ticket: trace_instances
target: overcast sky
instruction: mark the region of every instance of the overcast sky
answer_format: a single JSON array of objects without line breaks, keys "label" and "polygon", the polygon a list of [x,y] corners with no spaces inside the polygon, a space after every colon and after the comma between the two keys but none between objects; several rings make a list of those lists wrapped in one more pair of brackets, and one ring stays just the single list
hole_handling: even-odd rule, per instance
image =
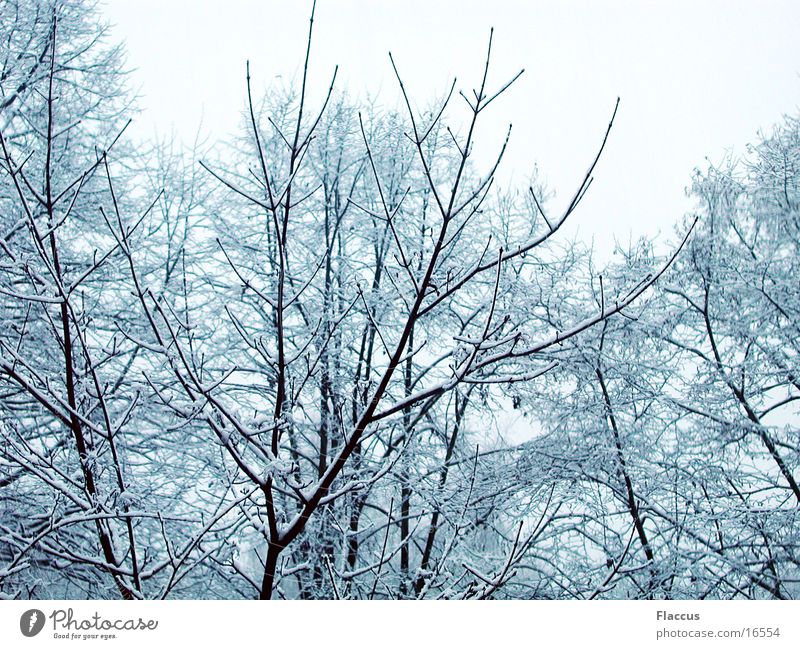
[{"label": "overcast sky", "polygon": [[[553,209],[568,199],[598,146],[617,96],[622,98],[616,125],[591,189],[573,224],[582,238],[594,240],[601,251],[608,250],[615,237],[670,235],[674,223],[690,208],[684,193],[694,168],[721,160],[728,150],[740,154],[761,128],[766,131],[785,114],[797,113],[800,102],[800,3],[796,0],[707,1],[447,0],[318,0],[312,56],[312,103],[323,95],[335,64],[340,66],[339,86],[357,97],[376,96],[383,105],[395,106],[398,92],[387,55],[392,51],[411,94],[421,106],[446,91],[454,75],[466,91],[478,84],[490,27],[496,28],[490,86],[500,86],[523,67],[526,72],[508,94],[487,113],[478,139],[484,153],[499,147],[508,122],[513,123],[512,143],[504,164],[504,178],[525,183],[535,164],[557,194]],[[175,134],[191,141],[202,120],[204,134],[223,139],[237,128],[243,103],[245,60],[250,59],[255,89],[298,76],[304,51],[311,2],[266,0],[104,0],[104,11],[115,39],[124,40],[143,114],[136,120],[136,136]]]}]

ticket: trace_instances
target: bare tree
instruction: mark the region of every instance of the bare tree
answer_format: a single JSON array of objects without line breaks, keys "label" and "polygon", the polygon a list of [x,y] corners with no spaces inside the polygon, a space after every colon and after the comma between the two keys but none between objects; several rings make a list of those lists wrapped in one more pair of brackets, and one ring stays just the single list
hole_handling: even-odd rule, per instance
[{"label": "bare tree", "polygon": [[[180,419],[205,421],[226,453],[237,483],[255,492],[241,511],[264,545],[253,545],[261,575],[239,570],[261,597],[339,595],[361,574],[371,576],[370,595],[392,574],[389,596],[422,595],[430,572],[443,509],[421,510],[417,487],[425,453],[445,461],[437,470],[439,490],[445,488],[462,419],[474,389],[534,380],[555,367],[546,352],[623,310],[652,285],[672,260],[599,306],[590,305],[574,320],[535,339],[516,318],[512,297],[519,264],[552,237],[581,202],[612,126],[613,115],[598,152],[563,214],[547,217],[533,188],[529,191],[527,222],[522,237],[513,237],[492,193],[505,143],[490,169],[478,174],[471,159],[480,116],[522,73],[496,85],[490,81],[491,37],[479,85],[467,95],[452,86],[446,98],[430,112],[416,112],[394,59],[390,57],[405,102],[406,114],[364,117],[334,97],[335,74],[316,111],[311,111],[307,83],[314,17],[312,11],[300,90],[277,101],[279,111],[263,116],[253,102],[249,69],[247,79],[250,158],[238,169],[205,162],[204,167],[229,193],[218,213],[221,229],[208,282],[220,292],[215,307],[236,347],[212,348],[193,338],[193,328],[168,301],[150,291],[139,276],[123,219],[115,227],[115,235],[128,258],[140,307],[151,328],[149,347],[161,351],[174,377],[156,388],[160,398]],[[493,577],[468,566],[440,591],[449,593],[471,573],[480,585],[465,585],[462,596],[488,596],[500,587],[532,537],[521,537],[520,527]],[[454,96],[466,104],[467,119],[461,135],[444,122]],[[380,483],[385,477],[396,481],[399,492],[395,498]],[[476,506],[468,492],[461,516]],[[459,393],[448,405],[442,397]],[[463,524],[450,524],[457,535]]]},{"label": "bare tree", "polygon": [[[183,431],[166,434],[142,374],[155,356],[134,338],[136,322],[130,316],[132,302],[121,243],[110,234],[104,204],[138,206],[138,198],[113,194],[107,158],[108,153],[136,167],[136,158],[120,139],[127,102],[117,49],[104,47],[94,15],[81,2],[37,2],[15,7],[6,57],[6,80],[15,87],[4,107],[0,146],[2,157],[2,225],[0,281],[4,327],[0,336],[0,423],[3,439],[0,468],[0,583],[5,594],[32,597],[151,597],[175,591],[202,551],[201,540],[208,540],[231,507],[218,496],[203,512],[196,479],[210,475],[201,454],[175,471],[162,471],[188,443]],[[124,237],[138,241],[140,250],[157,254],[163,293],[179,275],[180,245],[188,229],[171,224],[167,192],[159,195],[162,223],[153,223],[158,210],[145,208]],[[117,189],[131,187],[124,172]],[[159,241],[158,230],[166,230],[165,242]]]},{"label": "bare tree", "polygon": [[[261,97],[246,65],[243,131],[230,145],[173,151],[168,143],[135,149],[122,135],[129,104],[118,50],[108,45],[91,6],[78,0],[21,0],[1,5],[0,194],[0,587],[6,597],[499,598],[793,597],[797,581],[797,288],[797,121],[790,120],[752,150],[749,162],[698,174],[694,189],[703,223],[687,245],[697,219],[687,219],[670,254],[656,256],[644,241],[600,273],[586,250],[560,233],[588,190],[616,118],[616,104],[590,164],[560,214],[553,213],[539,177],[522,190],[500,188],[497,174],[511,131],[488,163],[474,153],[484,120],[523,72],[494,78],[491,34],[475,88],[450,87],[438,101],[419,107],[395,57],[388,58],[402,96],[399,111],[357,104],[337,89],[335,68],[321,91],[310,84],[314,21],[312,8],[300,79]],[[507,444],[509,412],[525,412],[526,443]]]}]

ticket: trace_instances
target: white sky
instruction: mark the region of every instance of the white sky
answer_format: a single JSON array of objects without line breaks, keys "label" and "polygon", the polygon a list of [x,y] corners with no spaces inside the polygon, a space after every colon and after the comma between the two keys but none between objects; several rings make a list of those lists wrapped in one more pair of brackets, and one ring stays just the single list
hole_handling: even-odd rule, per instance
[{"label": "white sky", "polygon": [[[499,147],[509,121],[515,125],[502,176],[525,182],[535,163],[557,195],[553,210],[569,198],[598,146],[617,96],[622,98],[616,124],[593,185],[573,224],[583,239],[594,239],[600,251],[607,251],[615,238],[671,233],[672,226],[690,206],[683,192],[695,167],[719,161],[729,149],[739,154],[760,128],[767,131],[786,113],[796,113],[800,104],[800,3],[795,0],[706,1],[452,0],[318,0],[312,56],[312,102],[322,99],[335,63],[340,66],[338,85],[357,97],[378,96],[382,104],[395,106],[398,92],[387,55],[391,49],[411,94],[421,106],[446,91],[454,74],[465,91],[478,83],[490,27],[496,28],[490,84],[498,87],[523,67],[526,74],[485,115],[479,142],[487,153]],[[250,59],[255,89],[266,89],[278,76],[287,81],[300,74],[311,1],[245,0],[104,0],[106,18],[115,26],[111,36],[127,42],[128,60],[144,111],[134,131],[139,137],[173,132],[191,142],[202,120],[204,132],[214,138],[225,138],[237,128],[243,106],[245,60]]]}]

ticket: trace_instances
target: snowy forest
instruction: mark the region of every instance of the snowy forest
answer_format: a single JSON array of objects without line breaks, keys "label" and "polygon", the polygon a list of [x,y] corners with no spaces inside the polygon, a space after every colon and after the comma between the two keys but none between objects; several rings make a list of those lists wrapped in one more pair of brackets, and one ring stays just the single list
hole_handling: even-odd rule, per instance
[{"label": "snowy forest", "polygon": [[[250,67],[242,77],[242,129],[228,140],[193,149],[129,140],[125,128],[136,113],[126,61],[93,3],[85,0],[3,0],[0,4],[0,597],[11,599],[795,599],[800,589],[800,118],[775,114],[776,125],[738,157],[685,174],[694,209],[674,217],[674,230],[661,241],[635,240],[601,265],[587,244],[566,237],[564,225],[582,203],[614,132],[615,106],[565,210],[554,210],[544,181],[506,187],[496,177],[508,140],[496,142],[493,164],[474,158],[474,139],[518,77],[494,71],[488,25],[483,68],[439,99],[410,96],[400,60],[387,61],[404,101],[394,110],[359,104],[338,87],[335,72],[322,93],[306,91],[316,25],[313,14],[296,55],[300,72],[295,83],[260,94]],[[512,444],[490,431],[519,428]]]}]

